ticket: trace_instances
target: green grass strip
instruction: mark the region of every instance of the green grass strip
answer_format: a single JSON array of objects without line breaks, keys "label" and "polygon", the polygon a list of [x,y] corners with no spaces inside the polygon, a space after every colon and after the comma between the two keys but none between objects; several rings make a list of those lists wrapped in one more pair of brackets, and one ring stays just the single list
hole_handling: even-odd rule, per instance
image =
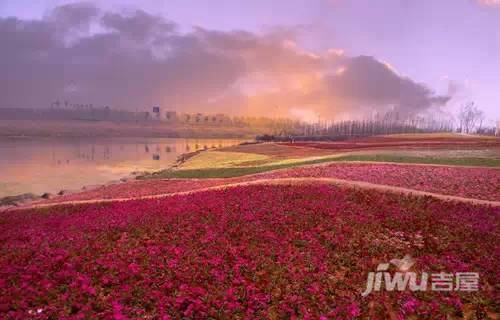
[{"label": "green grass strip", "polygon": [[175,170],[165,170],[141,177],[138,179],[156,179],[179,178],[225,178],[236,177],[264,172],[274,170],[295,167],[305,165],[320,164],[318,163],[331,162],[338,158],[336,157],[329,157],[327,158],[323,158],[290,163],[271,165],[247,167],[218,168]]},{"label": "green grass strip", "polygon": [[349,155],[340,157],[335,159],[337,161],[370,161],[385,162],[408,163],[434,164],[449,165],[473,166],[496,167],[500,167],[500,159],[482,158],[453,158],[433,157],[425,156],[427,157],[404,156],[385,154],[377,154],[375,155]]},{"label": "green grass strip", "polygon": [[427,157],[398,156],[396,155],[348,155],[339,157],[327,157],[318,159],[289,163],[262,166],[244,167],[220,168],[189,169],[185,170],[165,170],[141,177],[139,179],[194,178],[202,179],[205,178],[225,178],[236,177],[253,174],[280,169],[330,162],[347,161],[374,161],[385,162],[408,163],[436,164],[449,165],[477,166],[492,167],[500,167],[500,159],[474,158],[449,158]]}]

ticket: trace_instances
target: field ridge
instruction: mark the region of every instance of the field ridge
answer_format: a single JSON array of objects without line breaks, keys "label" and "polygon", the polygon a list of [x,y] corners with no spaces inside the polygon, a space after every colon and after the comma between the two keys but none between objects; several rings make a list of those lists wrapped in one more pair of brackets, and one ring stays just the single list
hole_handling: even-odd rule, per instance
[{"label": "field ridge", "polygon": [[500,201],[485,200],[435,193],[400,187],[373,183],[332,178],[322,178],[300,177],[298,178],[281,178],[273,179],[273,178],[231,183],[215,186],[192,190],[134,197],[106,199],[76,200],[51,203],[39,203],[8,210],[19,210],[39,208],[44,208],[67,205],[119,202],[137,200],[156,199],[175,196],[186,195],[208,191],[225,189],[243,186],[256,185],[287,185],[300,184],[304,185],[309,184],[329,184],[347,187],[356,188],[409,195],[427,197],[431,197],[445,201],[452,201],[491,206],[496,207],[500,206]]}]

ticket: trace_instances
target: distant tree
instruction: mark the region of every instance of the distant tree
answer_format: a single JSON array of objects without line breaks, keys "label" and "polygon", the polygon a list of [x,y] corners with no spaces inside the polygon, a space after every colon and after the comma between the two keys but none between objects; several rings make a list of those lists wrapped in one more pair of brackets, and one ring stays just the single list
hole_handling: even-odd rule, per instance
[{"label": "distant tree", "polygon": [[484,112],[479,109],[475,106],[474,102],[468,102],[461,107],[458,116],[462,133],[471,133],[474,128],[478,122],[482,123],[482,119],[484,119]]},{"label": "distant tree", "polygon": [[478,120],[478,121],[479,122],[478,129],[476,130],[481,131],[483,130],[483,124],[485,120],[485,116],[483,112],[481,110],[481,113]]}]

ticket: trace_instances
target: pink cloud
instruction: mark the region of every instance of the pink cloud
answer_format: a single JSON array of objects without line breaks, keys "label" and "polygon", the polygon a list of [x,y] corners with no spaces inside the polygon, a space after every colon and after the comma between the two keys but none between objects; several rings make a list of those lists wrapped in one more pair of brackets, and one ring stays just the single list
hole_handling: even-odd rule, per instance
[{"label": "pink cloud", "polygon": [[500,6],[500,0],[476,0],[480,5],[487,6]]}]

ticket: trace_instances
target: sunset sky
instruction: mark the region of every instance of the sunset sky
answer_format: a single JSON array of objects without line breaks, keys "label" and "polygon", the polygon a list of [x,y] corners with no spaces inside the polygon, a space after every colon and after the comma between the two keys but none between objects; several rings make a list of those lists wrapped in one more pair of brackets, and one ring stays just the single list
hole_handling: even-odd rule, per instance
[{"label": "sunset sky", "polygon": [[475,101],[478,107],[484,110],[489,120],[500,120],[500,0],[250,0],[188,0],[100,1],[86,2],[43,0],[1,0],[0,5],[0,38],[2,45],[0,84],[0,107],[43,107],[58,99],[131,109],[144,109],[159,103],[164,109],[223,112],[263,115],[294,115],[310,118],[321,116],[327,118],[353,117],[393,109],[403,114],[451,112],[466,101]]}]

